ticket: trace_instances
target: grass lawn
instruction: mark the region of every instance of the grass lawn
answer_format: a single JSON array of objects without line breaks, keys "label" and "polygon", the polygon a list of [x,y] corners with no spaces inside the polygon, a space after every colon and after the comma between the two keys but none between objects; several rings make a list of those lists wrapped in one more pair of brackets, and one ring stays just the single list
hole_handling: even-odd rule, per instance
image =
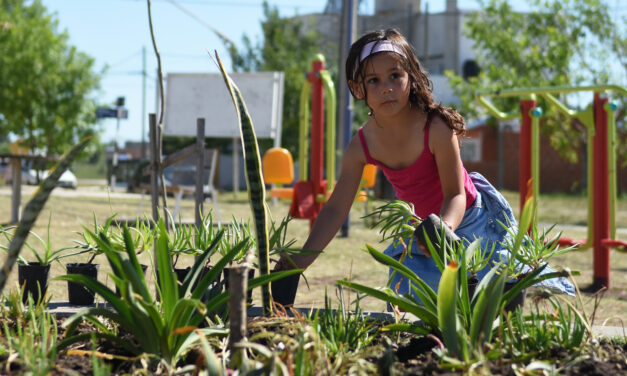
[{"label": "grass lawn", "polygon": [[[344,278],[374,286],[385,285],[388,270],[362,251],[367,242],[382,251],[386,245],[379,242],[379,235],[363,225],[364,203],[355,203],[350,215],[350,233],[348,238],[336,237],[319,258],[305,273],[306,281],[301,280],[296,302],[299,307],[322,307],[325,291],[335,297],[335,281]],[[79,239],[77,232],[82,230],[82,225],[92,226],[94,214],[101,223],[108,217],[115,214],[124,217],[151,215],[149,196],[144,197],[139,207],[140,195],[109,193],[101,186],[80,187],[77,191],[55,190],[36,224],[34,231],[45,239],[48,223],[50,227],[50,240],[53,249],[73,244],[73,240]],[[564,195],[543,195],[540,200],[539,213],[540,223],[557,224],[567,238],[582,239],[586,237],[586,231],[579,226],[587,224],[587,206],[585,197]],[[627,317],[627,255],[611,250],[611,288],[602,299],[596,314],[596,324],[602,324],[604,320],[609,319],[608,325],[620,325]],[[553,260],[550,265],[557,267],[567,267],[582,272],[576,280],[579,286],[588,286],[592,281],[592,249],[570,252]],[[242,192],[236,195],[231,192],[223,192],[219,198],[219,207],[222,221],[228,221],[233,217],[246,220],[250,218],[251,214],[246,193]],[[303,245],[310,227],[306,220],[292,220],[288,234],[297,240],[297,245]],[[627,199],[621,199],[618,204],[617,213],[618,239],[627,239]],[[7,208],[0,213],[0,224],[10,220],[10,186],[0,186],[0,207]],[[53,301],[65,301],[67,297],[66,282],[51,281],[50,290]],[[273,218],[278,221],[289,212],[289,202],[282,201],[268,204]],[[193,199],[183,199],[182,214],[185,219],[192,219],[194,214]],[[361,302],[364,310],[385,310],[385,305],[379,301],[367,299]],[[96,262],[101,263],[99,277],[102,282],[110,283],[107,279],[108,264],[100,255]],[[518,192],[504,192],[506,197],[518,214]],[[583,295],[586,311],[589,315],[594,308],[594,296]],[[56,263],[51,272],[52,277],[65,273],[63,265]],[[33,186],[23,188],[23,204],[27,201],[34,190]],[[14,288],[18,272],[14,269],[6,288]],[[142,261],[150,264],[150,254],[142,254]],[[22,254],[28,259],[33,259],[25,247]],[[532,299],[527,298],[526,308],[533,307]],[[259,304],[259,292],[254,293],[255,304]],[[212,203],[205,203],[206,210],[215,208]],[[82,260],[63,259],[63,263]],[[168,204],[173,207],[174,201],[171,197]],[[383,203],[374,201],[375,206]],[[189,264],[192,260],[183,260]]]}]

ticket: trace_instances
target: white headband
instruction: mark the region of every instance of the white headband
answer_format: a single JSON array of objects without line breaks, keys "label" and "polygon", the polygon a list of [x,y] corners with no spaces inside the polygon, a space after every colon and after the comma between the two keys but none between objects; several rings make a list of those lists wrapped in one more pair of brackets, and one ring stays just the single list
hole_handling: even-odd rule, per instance
[{"label": "white headband", "polygon": [[368,57],[373,54],[381,52],[393,52],[398,54],[406,58],[406,55],[398,45],[392,41],[388,40],[382,40],[380,41],[373,41],[368,43],[362,48],[359,59],[358,64],[356,64],[355,71],[353,72],[353,76],[356,74],[361,62],[362,62]]}]

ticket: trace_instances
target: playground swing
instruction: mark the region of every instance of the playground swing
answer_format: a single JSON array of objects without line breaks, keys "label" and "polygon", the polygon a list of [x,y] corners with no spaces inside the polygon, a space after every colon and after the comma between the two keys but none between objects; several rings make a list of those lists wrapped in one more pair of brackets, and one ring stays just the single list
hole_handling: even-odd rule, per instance
[{"label": "playground swing", "polygon": [[[559,245],[574,245],[584,249],[593,247],[593,267],[594,271],[593,288],[609,287],[609,249],[613,248],[622,251],[627,250],[627,242],[616,239],[616,152],[616,134],[615,113],[617,105],[609,101],[606,92],[612,91],[623,96],[627,95],[627,89],[617,85],[604,85],[602,86],[529,88],[502,90],[495,92],[479,93],[476,98],[491,114],[501,120],[511,120],[521,115],[519,188],[520,192],[520,206],[522,210],[526,196],[532,196],[535,201],[539,196],[539,121],[542,115],[542,109],[536,106],[536,99],[538,95],[570,118],[576,118],[586,126],[588,135],[587,150],[588,156],[587,175],[588,197],[588,235],[587,240],[578,241],[567,238],[560,238]],[[553,95],[585,91],[594,92],[593,104],[582,111],[571,110]],[[500,111],[485,98],[524,97],[520,101],[520,110],[509,114]],[[531,187],[527,187],[527,182],[531,182]]]}]

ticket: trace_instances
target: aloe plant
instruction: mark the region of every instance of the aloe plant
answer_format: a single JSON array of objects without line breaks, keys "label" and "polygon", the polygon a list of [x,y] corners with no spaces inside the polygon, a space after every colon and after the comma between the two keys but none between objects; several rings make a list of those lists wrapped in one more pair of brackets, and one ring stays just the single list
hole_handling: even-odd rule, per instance
[{"label": "aloe plant", "polygon": [[24,374],[39,375],[46,375],[53,370],[57,351],[57,327],[55,318],[47,309],[38,309],[30,295],[28,301],[28,306],[25,311],[26,320],[16,320],[15,325],[10,327],[7,322],[4,322],[2,331],[7,345],[7,371],[12,368],[10,363],[15,362],[21,364],[21,370]]},{"label": "aloe plant", "polygon": [[[201,301],[206,292],[217,280],[223,268],[239,253],[246,243],[242,242],[237,244],[226,254],[205,274],[201,275],[202,270],[223,235],[223,231],[219,231],[206,252],[196,260],[180,287],[174,275],[171,255],[168,247],[170,239],[164,222],[161,218],[157,224],[156,258],[158,278],[160,282],[157,289],[159,299],[153,298],[138,260],[130,230],[125,225],[122,230],[125,247],[123,253],[116,250],[106,234],[89,234],[95,241],[109,262],[112,272],[110,276],[119,291],[119,295],[102,283],[81,275],[71,274],[59,276],[56,280],[65,280],[80,284],[100,295],[110,308],[93,307],[82,310],[64,322],[65,334],[66,339],[59,344],[60,348],[65,348],[73,343],[90,339],[92,334],[75,334],[76,327],[83,320],[92,321],[98,328],[97,337],[109,340],[136,354],[146,353],[152,355],[154,360],[160,359],[171,371],[185,351],[197,342],[199,334],[206,335],[226,335],[227,329],[217,325],[201,329],[197,329],[209,313],[224,309],[228,300],[228,290],[217,294],[206,303]],[[136,343],[116,336],[97,316],[108,319],[133,335]],[[295,273],[291,271],[278,275],[268,275],[253,279],[249,282],[249,290],[274,280]]]},{"label": "aloe plant", "polygon": [[356,352],[368,346],[376,337],[378,330],[368,318],[363,315],[359,302],[360,298],[356,298],[355,308],[352,312],[347,309],[343,294],[343,288],[339,285],[337,288],[339,304],[338,309],[334,311],[332,308],[331,301],[325,289],[325,305],[324,310],[316,310],[313,316],[309,319],[310,323],[316,330],[325,344],[328,351],[333,355],[340,353]]},{"label": "aloe plant", "polygon": [[0,270],[0,293],[2,292],[11,271],[20,254],[23,245],[31,229],[40,213],[43,209],[52,191],[56,186],[61,176],[77,156],[91,140],[91,135],[82,140],[65,154],[40,185],[33,198],[26,204],[23,216],[18,225],[14,235],[8,247],[8,254],[4,264]]},{"label": "aloe plant", "polygon": [[561,236],[561,232],[554,236],[549,235],[556,225],[540,231],[536,222],[526,218],[532,216],[535,211],[535,202],[529,199],[524,205],[521,217],[521,221],[526,220],[529,224],[530,231],[526,233],[523,231],[507,228],[511,240],[505,246],[510,250],[512,262],[509,263],[508,273],[512,279],[521,279],[526,274],[546,264],[549,259],[572,251],[575,247],[560,248],[558,241]]},{"label": "aloe plant", "polygon": [[492,334],[492,326],[501,309],[506,303],[503,299],[503,288],[506,277],[503,264],[496,265],[482,280],[472,298],[468,296],[467,279],[467,269],[463,263],[458,266],[456,262],[450,262],[445,268],[436,293],[412,271],[396,260],[367,245],[367,251],[378,261],[388,266],[409,279],[411,294],[400,295],[388,287],[382,288],[375,288],[347,281],[337,281],[341,284],[397,306],[401,309],[414,315],[421,320],[421,323],[396,323],[385,326],[382,331],[401,331],[424,335],[434,333],[442,338],[449,354],[465,363],[473,361],[480,354],[484,344],[490,341]]},{"label": "aloe plant", "polygon": [[[119,291],[120,296],[103,284],[81,275],[70,274],[57,277],[59,279],[81,284],[97,293],[110,305],[110,309],[95,307],[85,309],[70,317],[64,324],[67,338],[58,345],[63,349],[73,343],[91,338],[91,334],[74,334],[77,325],[84,319],[91,321],[101,330],[94,335],[113,341],[135,354],[147,353],[161,359],[171,370],[182,354],[196,341],[197,332],[188,329],[197,327],[204,319],[205,313],[226,303],[227,293],[220,294],[206,306],[199,300],[212,282],[216,281],[221,270],[238,249],[217,262],[215,268],[210,271],[193,287],[200,274],[200,270],[209,256],[209,251],[204,257],[197,260],[184,284],[184,297],[180,296],[172,270],[171,258],[168,249],[167,233],[164,221],[160,220],[158,224],[159,233],[156,246],[157,264],[160,282],[158,292],[160,300],[155,300],[150,292],[139,263],[130,231],[125,225],[122,232],[126,245],[124,253],[117,251],[107,237],[102,233],[97,238],[92,232],[91,236],[97,239],[97,245],[106,256],[112,270],[111,278]],[[116,323],[133,335],[138,345],[117,336],[96,317],[101,316]],[[226,335],[226,329],[218,327],[198,329],[206,335]],[[211,246],[216,247],[219,236]]]},{"label": "aloe plant", "polygon": [[[413,204],[402,200],[395,200],[379,207],[369,214],[363,217],[372,221],[371,228],[379,228],[382,235],[382,241],[390,239],[397,241],[401,239],[408,239],[412,240],[416,226],[423,220],[415,214]],[[411,249],[411,243],[406,245],[408,249]]]},{"label": "aloe plant", "polygon": [[[543,273],[548,266],[546,262],[551,257],[571,251],[574,247],[559,249],[557,244],[556,237],[546,242],[545,233],[540,234],[537,228],[537,224],[533,221],[536,203],[533,198],[528,198],[523,207],[520,219],[520,227],[516,230],[508,229],[512,238],[504,245],[510,253],[506,273],[509,279],[517,280],[515,286],[504,294],[504,299],[510,300],[522,291],[522,290],[546,280],[555,278],[575,276],[581,274],[577,271],[563,270]],[[532,231],[528,234],[526,230],[531,227]]]},{"label": "aloe plant", "polygon": [[[93,220],[93,230],[89,230],[86,226],[83,226],[84,231],[78,233],[82,239],[74,241],[75,247],[91,254],[87,263],[92,263],[97,256],[104,252],[98,248],[97,239],[102,235],[106,236],[114,250],[120,252],[124,252],[125,248],[125,242],[122,233],[122,228],[113,224],[117,214],[114,214],[106,219],[104,225],[100,225],[94,213]],[[135,245],[135,252],[139,254],[153,247],[154,232],[151,228],[151,220],[147,219],[138,222],[136,226],[129,228]]]},{"label": "aloe plant", "polygon": [[240,253],[235,256],[233,262],[243,262],[248,253],[255,248],[256,244],[250,224],[239,220],[233,217],[231,223],[227,226],[224,227],[224,235],[218,246],[218,251],[220,254],[224,254],[236,244],[244,241],[245,244]]},{"label": "aloe plant", "polygon": [[[267,275],[269,271],[269,253],[268,218],[265,187],[262,176],[261,159],[252,121],[241,93],[235,84],[226,72],[216,51],[215,57],[234,104],[240,125],[241,138],[244,152],[246,179],[256,232],[259,268],[261,276]],[[262,285],[262,307],[264,315],[272,315],[272,303],[269,285]]]},{"label": "aloe plant", "polygon": [[572,353],[576,353],[587,338],[591,338],[591,326],[586,317],[580,314],[579,309],[569,303],[565,307],[553,296],[549,294],[541,299],[548,302],[548,309],[540,309],[539,304],[527,314],[517,311],[504,318],[504,322],[501,326],[501,334],[497,340],[498,344],[493,352],[495,358],[504,355],[522,361],[526,361],[543,356],[550,356],[551,351],[555,348],[565,349]]}]

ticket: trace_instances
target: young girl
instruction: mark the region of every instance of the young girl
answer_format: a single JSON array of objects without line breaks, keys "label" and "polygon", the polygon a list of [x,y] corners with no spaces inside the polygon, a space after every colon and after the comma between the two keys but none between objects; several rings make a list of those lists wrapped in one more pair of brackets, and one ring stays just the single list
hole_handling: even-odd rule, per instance
[{"label": "young girl", "polygon": [[[351,46],[346,64],[348,86],[355,99],[364,100],[370,110],[370,118],[351,141],[342,158],[341,174],[331,196],[319,214],[302,249],[321,252],[335,235],[349,212],[361,180],[363,167],[368,163],[378,165],[395,189],[398,198],[414,205],[416,215],[423,219],[434,213],[461,238],[470,241],[482,237],[482,246],[505,241],[509,233],[501,224],[517,225],[509,204],[495,188],[478,173],[467,174],[460,157],[460,139],[465,131],[465,122],[461,115],[451,108],[437,104],[432,93],[432,83],[405,38],[395,28],[370,32],[362,37]],[[441,273],[424,246],[412,241],[411,257],[404,258],[404,263],[436,291]],[[306,268],[315,260],[317,254],[290,258],[300,268]],[[408,282],[397,273],[389,285],[395,288],[400,278],[399,294],[408,292]],[[389,246],[384,253],[399,260],[403,250],[403,244]],[[278,270],[294,267],[286,260],[282,260],[276,265]],[[477,274],[479,279],[489,272],[486,268]],[[493,259],[499,260],[499,252],[494,252]]]}]

